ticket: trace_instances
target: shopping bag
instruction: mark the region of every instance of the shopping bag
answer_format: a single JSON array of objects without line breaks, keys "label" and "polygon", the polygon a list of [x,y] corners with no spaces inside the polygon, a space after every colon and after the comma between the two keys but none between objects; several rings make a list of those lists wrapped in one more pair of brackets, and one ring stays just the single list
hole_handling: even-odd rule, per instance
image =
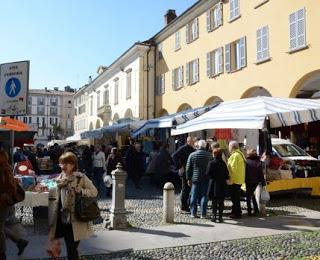
[{"label": "shopping bag", "polygon": [[266,188],[266,186],[263,186],[262,189],[260,197],[260,203],[265,204],[267,204],[270,200],[270,195]]},{"label": "shopping bag", "polygon": [[59,239],[54,239],[52,235],[52,233],[50,230],[49,234],[47,244],[46,250],[48,255],[53,258],[56,258],[60,256],[61,252],[61,243]]}]

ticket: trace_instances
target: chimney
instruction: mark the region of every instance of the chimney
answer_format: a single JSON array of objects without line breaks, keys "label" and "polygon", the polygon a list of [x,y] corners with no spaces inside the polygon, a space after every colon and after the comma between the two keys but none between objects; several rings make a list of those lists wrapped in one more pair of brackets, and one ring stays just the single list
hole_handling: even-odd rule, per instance
[{"label": "chimney", "polygon": [[58,87],[54,87],[54,91],[59,91],[59,88]]},{"label": "chimney", "polygon": [[92,82],[92,76],[89,76],[89,84],[93,83]]},{"label": "chimney", "polygon": [[97,72],[100,76],[106,69],[107,71],[107,67],[106,66],[102,66],[102,65],[98,67]]},{"label": "chimney", "polygon": [[175,10],[171,9],[170,8],[164,16],[165,27],[167,25],[177,17]]}]

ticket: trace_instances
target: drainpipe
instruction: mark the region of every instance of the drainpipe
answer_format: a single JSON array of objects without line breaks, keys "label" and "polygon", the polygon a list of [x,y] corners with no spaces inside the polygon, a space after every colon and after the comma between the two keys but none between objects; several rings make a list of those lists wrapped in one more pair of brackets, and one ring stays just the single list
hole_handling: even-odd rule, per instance
[{"label": "drainpipe", "polygon": [[155,118],[156,114],[156,91],[155,93],[156,89],[156,46],[154,42],[153,43],[154,48],[155,46],[154,55],[154,107],[153,118]]},{"label": "drainpipe", "polygon": [[147,104],[147,118],[146,118],[148,121],[149,117],[149,63],[148,65],[149,59],[149,53],[151,48],[149,44],[149,48],[147,52],[147,99],[146,104],[147,102],[146,106]]}]

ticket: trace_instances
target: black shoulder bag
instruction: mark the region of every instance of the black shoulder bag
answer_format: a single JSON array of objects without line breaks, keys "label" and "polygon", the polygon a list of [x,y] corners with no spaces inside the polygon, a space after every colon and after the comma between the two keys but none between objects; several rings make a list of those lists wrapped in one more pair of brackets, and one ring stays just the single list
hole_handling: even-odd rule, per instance
[{"label": "black shoulder bag", "polygon": [[[84,196],[81,194],[76,194],[75,199],[75,216],[77,220],[83,222],[87,222],[92,221],[99,218],[100,216],[100,209],[99,209],[96,197],[88,197]],[[80,183],[81,177],[76,177],[78,178],[77,183],[78,184]]]}]

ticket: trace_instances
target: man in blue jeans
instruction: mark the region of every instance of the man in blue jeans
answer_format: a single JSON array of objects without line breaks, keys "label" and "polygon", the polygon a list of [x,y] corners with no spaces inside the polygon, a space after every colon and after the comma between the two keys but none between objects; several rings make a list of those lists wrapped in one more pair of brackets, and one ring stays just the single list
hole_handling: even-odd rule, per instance
[{"label": "man in blue jeans", "polygon": [[191,196],[190,205],[191,217],[197,217],[197,203],[200,199],[200,209],[201,219],[206,217],[207,210],[208,194],[207,196],[208,184],[209,180],[206,175],[206,169],[208,164],[212,159],[212,155],[206,149],[207,144],[205,140],[198,140],[198,148],[195,152],[191,153],[188,159],[186,167],[186,176],[188,185],[191,187]]}]

